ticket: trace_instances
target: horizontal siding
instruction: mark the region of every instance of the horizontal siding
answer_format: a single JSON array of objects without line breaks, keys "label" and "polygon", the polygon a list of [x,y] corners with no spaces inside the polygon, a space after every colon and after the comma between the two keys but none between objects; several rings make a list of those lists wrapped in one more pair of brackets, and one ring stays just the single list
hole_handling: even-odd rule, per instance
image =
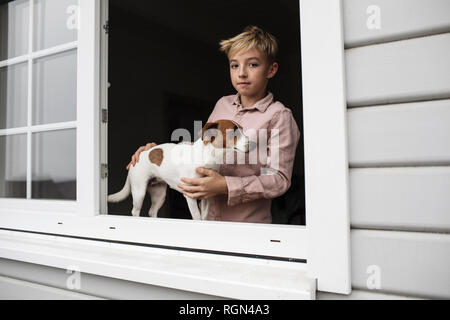
[{"label": "horizontal siding", "polygon": [[357,230],[352,230],[351,235],[352,257],[352,284],[355,289],[367,290],[367,280],[374,274],[368,273],[368,267],[377,266],[380,271],[380,291],[403,295],[408,295],[429,298],[450,298],[450,235],[416,232]]},{"label": "horizontal siding", "polygon": [[375,292],[372,290],[352,290],[351,294],[347,295],[330,293],[326,292],[318,292],[316,298],[318,300],[423,300],[423,298],[417,297],[406,296],[389,294],[387,293]]},{"label": "horizontal siding", "polygon": [[[37,284],[25,281],[0,276],[0,299],[3,300],[97,300],[102,298],[82,294],[72,291],[65,290],[45,285]],[[317,293],[317,300],[335,300],[339,299],[364,300],[403,300],[418,299],[414,297],[399,296],[370,291],[357,290],[353,290],[350,295],[334,294],[322,292]],[[110,290],[117,291],[116,298],[123,299],[147,299],[151,297],[145,294],[140,285],[134,286],[134,293],[131,295],[124,294],[122,290],[117,289],[113,289],[114,285],[115,279],[110,279]],[[168,292],[165,292],[153,297],[153,299],[176,299],[180,297],[176,295],[169,296]],[[185,295],[184,299],[190,299],[192,296]],[[213,299],[218,298],[205,296],[204,298]]]},{"label": "horizontal siding", "polygon": [[450,167],[413,167],[409,168],[378,168],[350,169],[350,201],[351,223],[353,228],[366,228],[408,230],[416,231],[423,230],[445,232],[450,232]]},{"label": "horizontal siding", "polygon": [[[352,284],[354,297],[366,298],[388,296],[406,296],[430,298],[450,298],[450,201],[448,195],[450,188],[450,55],[450,0],[343,0],[348,118],[350,185]],[[367,282],[371,275],[368,270],[369,266],[378,266],[381,273],[381,289],[370,291]],[[367,9],[375,5],[380,11],[380,29],[369,28],[367,24],[369,18],[374,12]]]},{"label": "horizontal siding", "polygon": [[346,50],[347,103],[349,107],[393,103],[450,98],[450,33],[437,35],[351,49]]},{"label": "horizontal siding", "polygon": [[[446,0],[368,0],[343,0],[344,13],[345,41],[346,47],[352,47],[396,40],[445,32],[450,30],[450,1]],[[373,14],[372,8],[368,12],[368,8],[374,5],[379,8],[381,25],[379,29],[367,28],[367,22]]]},{"label": "horizontal siding", "polygon": [[[80,280],[80,289],[74,292],[84,295],[100,297],[106,299],[126,299],[139,300],[143,299],[154,300],[196,300],[223,299],[223,298],[191,292],[140,283],[85,273],[81,273]],[[65,270],[57,268],[0,258],[0,275],[4,278],[11,278],[15,279],[38,286],[47,286],[53,288],[67,290],[67,280],[70,275]],[[21,294],[27,296],[26,292],[17,291],[14,295]]]},{"label": "horizontal siding", "polygon": [[3,300],[99,300],[100,298],[71,291],[33,283],[29,282],[0,276],[0,299]]},{"label": "horizontal siding", "polygon": [[389,165],[413,165],[446,164],[450,163],[450,100],[438,100],[426,102],[370,107],[353,108],[348,110],[349,159],[351,167]]}]

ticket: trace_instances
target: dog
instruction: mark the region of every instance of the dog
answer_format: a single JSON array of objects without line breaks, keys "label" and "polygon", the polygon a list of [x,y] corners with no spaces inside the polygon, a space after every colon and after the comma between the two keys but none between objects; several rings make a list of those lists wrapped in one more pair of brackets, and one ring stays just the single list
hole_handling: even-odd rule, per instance
[{"label": "dog", "polygon": [[[227,151],[235,151],[248,153],[254,145],[243,132],[243,128],[237,123],[231,120],[219,120],[214,122],[209,122],[201,129],[201,138],[192,144],[179,144],[169,143],[158,145],[140,154],[139,159],[135,166],[131,166],[123,189],[117,193],[108,196],[108,202],[114,203],[122,201],[132,194],[133,201],[132,216],[139,216],[144,198],[147,190],[151,198],[151,207],[148,213],[150,217],[156,218],[159,210],[165,202],[167,186],[181,193],[181,189],[177,186],[181,181],[181,177],[192,178],[198,178],[202,176],[196,172],[197,166],[218,171]],[[185,196],[193,220],[206,220],[209,209],[209,200],[201,200],[199,209],[197,200]]]}]

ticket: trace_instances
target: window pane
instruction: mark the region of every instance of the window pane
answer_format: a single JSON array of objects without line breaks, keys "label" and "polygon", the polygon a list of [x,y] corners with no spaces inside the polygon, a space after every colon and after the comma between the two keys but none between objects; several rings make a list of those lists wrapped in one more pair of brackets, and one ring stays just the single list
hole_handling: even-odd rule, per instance
[{"label": "window pane", "polygon": [[28,53],[29,9],[29,0],[19,0],[0,5],[0,60],[4,60],[10,58],[22,55]]},{"label": "window pane", "polygon": [[19,127],[27,126],[27,102],[28,92],[27,63],[22,63],[20,64],[0,68],[0,129]]},{"label": "window pane", "polygon": [[77,55],[75,49],[70,51],[41,58],[34,61],[33,68],[33,125],[45,124],[59,122],[72,121],[76,120],[77,68]]},{"label": "window pane", "polygon": [[32,143],[32,199],[51,199],[76,200],[76,129],[45,132],[33,134]]},{"label": "window pane", "polygon": [[27,174],[26,170],[27,158],[26,154],[27,144],[27,139],[25,134],[20,135],[0,136],[0,198],[26,198],[26,182]]},{"label": "window pane", "polygon": [[77,40],[78,6],[78,0],[35,0],[34,21],[34,51],[45,49]]}]

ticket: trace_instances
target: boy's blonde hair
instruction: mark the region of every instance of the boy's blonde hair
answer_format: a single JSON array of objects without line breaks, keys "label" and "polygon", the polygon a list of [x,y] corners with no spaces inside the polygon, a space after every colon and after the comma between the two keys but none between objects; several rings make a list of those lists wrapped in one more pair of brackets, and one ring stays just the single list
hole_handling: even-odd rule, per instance
[{"label": "boy's blonde hair", "polygon": [[242,33],[232,38],[225,40],[220,41],[220,50],[226,54],[230,58],[230,54],[234,54],[245,50],[246,51],[251,49],[256,48],[260,50],[265,54],[268,59],[269,63],[275,62],[278,51],[278,45],[277,40],[274,36],[267,32],[256,26],[251,26],[246,27]]}]

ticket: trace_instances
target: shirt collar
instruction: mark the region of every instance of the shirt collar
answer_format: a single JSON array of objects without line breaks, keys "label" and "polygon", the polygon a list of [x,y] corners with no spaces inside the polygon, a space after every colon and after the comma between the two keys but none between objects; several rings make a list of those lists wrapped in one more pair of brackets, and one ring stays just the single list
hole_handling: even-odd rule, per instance
[{"label": "shirt collar", "polygon": [[252,107],[244,108],[241,104],[240,98],[240,94],[238,93],[236,94],[234,98],[233,105],[235,105],[239,108],[241,108],[245,110],[251,110],[256,108],[257,109],[262,112],[265,112],[266,110],[270,105],[273,101],[273,95],[270,91],[266,96],[266,97],[262,99],[255,103]]}]

